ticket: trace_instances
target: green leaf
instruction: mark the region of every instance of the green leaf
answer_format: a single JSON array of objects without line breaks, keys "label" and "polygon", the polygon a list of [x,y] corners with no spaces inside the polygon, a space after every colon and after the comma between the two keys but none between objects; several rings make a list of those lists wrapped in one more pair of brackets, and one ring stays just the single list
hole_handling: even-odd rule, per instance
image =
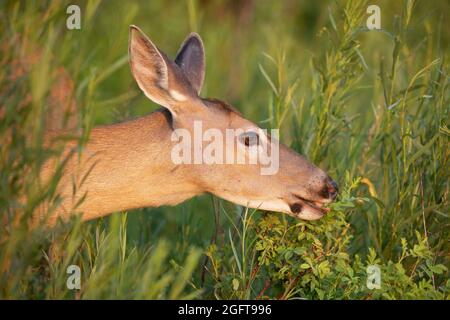
[{"label": "green leaf", "polygon": [[232,281],[233,290],[236,291],[240,288],[239,287],[240,284],[238,279],[234,278]]}]

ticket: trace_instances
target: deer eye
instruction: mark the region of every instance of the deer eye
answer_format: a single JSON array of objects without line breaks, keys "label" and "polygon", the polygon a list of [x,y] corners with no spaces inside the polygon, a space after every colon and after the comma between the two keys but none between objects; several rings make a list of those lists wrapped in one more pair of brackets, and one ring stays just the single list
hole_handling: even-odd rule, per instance
[{"label": "deer eye", "polygon": [[248,147],[250,146],[259,145],[259,137],[257,133],[253,132],[246,132],[242,134],[239,137],[240,142],[244,144],[244,145]]}]

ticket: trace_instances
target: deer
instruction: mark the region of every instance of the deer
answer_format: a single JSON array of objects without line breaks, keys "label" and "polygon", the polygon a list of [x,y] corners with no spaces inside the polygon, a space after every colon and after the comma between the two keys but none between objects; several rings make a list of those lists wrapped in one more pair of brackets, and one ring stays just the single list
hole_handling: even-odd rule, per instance
[{"label": "deer", "polygon": [[[228,129],[244,129],[244,133],[235,137],[235,147],[247,158],[251,149],[258,149],[261,141],[271,141],[271,137],[263,132],[255,123],[247,119],[233,106],[218,99],[199,97],[205,77],[205,52],[202,40],[197,33],[190,33],[182,43],[174,61],[161,50],[134,24],[129,29],[128,55],[131,72],[138,86],[147,98],[162,107],[145,116],[119,123],[94,127],[80,155],[71,157],[64,167],[57,189],[62,201],[47,220],[52,226],[59,219],[67,219],[76,214],[80,214],[82,221],[92,220],[117,212],[145,207],[174,206],[200,194],[209,193],[238,205],[256,209],[284,213],[303,220],[314,220],[322,218],[331,210],[326,206],[337,198],[338,192],[337,184],[326,172],[311,163],[307,159],[283,144],[279,145],[279,168],[275,174],[261,175],[260,164],[219,164],[173,163],[171,153],[176,143],[173,138],[174,132],[179,128],[193,133],[195,121],[201,121],[204,129],[213,128],[222,132]],[[41,173],[43,181],[48,181],[55,171],[55,160],[49,160],[43,167]],[[65,155],[76,147],[76,142],[68,142],[64,148]],[[46,134],[46,140],[50,140],[62,132],[49,130]],[[72,189],[74,181],[84,180],[75,194]]]}]

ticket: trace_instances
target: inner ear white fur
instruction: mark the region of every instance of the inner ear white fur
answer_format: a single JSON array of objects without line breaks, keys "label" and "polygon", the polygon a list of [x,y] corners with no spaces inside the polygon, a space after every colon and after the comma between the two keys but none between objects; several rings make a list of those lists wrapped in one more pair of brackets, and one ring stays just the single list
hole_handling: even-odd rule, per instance
[{"label": "inner ear white fur", "polygon": [[176,90],[172,89],[168,91],[170,92],[169,93],[172,98],[180,102],[187,101],[188,98],[183,94]]}]

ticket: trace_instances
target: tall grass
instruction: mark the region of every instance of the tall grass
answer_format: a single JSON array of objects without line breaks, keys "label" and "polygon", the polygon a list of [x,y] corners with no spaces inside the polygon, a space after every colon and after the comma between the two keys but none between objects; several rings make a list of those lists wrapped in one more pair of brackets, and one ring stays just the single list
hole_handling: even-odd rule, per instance
[{"label": "tall grass", "polygon": [[[448,47],[450,32],[445,23],[450,8],[446,2],[378,1],[382,14],[382,30],[368,31],[365,26],[367,1],[300,2],[296,1],[248,2],[205,2],[192,0],[182,4],[172,1],[142,1],[127,5],[119,1],[82,1],[82,30],[65,29],[66,3],[47,1],[36,3],[4,0],[0,5],[1,68],[0,81],[0,210],[2,222],[0,237],[0,298],[65,299],[120,298],[147,299],[208,298],[227,299],[304,298],[341,299],[448,298],[450,286],[448,279],[449,257],[449,169],[449,106]],[[74,81],[73,97],[77,104],[77,129],[62,139],[78,141],[80,153],[93,125],[113,122],[148,113],[156,107],[141,94],[132,80],[127,63],[128,24],[138,24],[165,51],[173,55],[186,34],[194,30],[201,34],[206,45],[207,69],[204,96],[223,98],[262,126],[280,128],[282,141],[306,156],[333,176],[341,187],[340,197],[327,218],[314,222],[300,222],[279,213],[267,213],[238,207],[210,196],[202,196],[172,208],[150,208],[117,214],[84,224],[75,218],[52,229],[30,226],[32,212],[44,206],[49,215],[60,200],[55,190],[59,174],[45,185],[38,180],[39,167],[49,158],[58,156],[60,149],[43,147],[42,142],[52,87],[59,79],[54,71],[63,66]],[[366,266],[377,264],[382,272],[382,289],[370,290],[366,287]],[[82,273],[80,290],[69,290],[66,285],[68,265],[80,266]],[[32,61],[36,51],[40,52],[38,63]]]},{"label": "tall grass", "polygon": [[[202,292],[189,282],[201,252],[193,247],[176,259],[168,257],[174,246],[162,238],[157,244],[147,243],[138,247],[128,243],[126,214],[90,224],[82,224],[75,219],[50,230],[44,226],[32,225],[32,214],[43,207],[48,209],[43,213],[49,215],[60,200],[55,192],[60,170],[46,185],[39,181],[39,168],[51,157],[58,157],[58,149],[43,146],[43,129],[47,124],[45,115],[50,107],[51,86],[56,79],[52,72],[63,64],[77,80],[78,85],[73,93],[79,103],[76,116],[79,120],[77,130],[69,136],[61,138],[78,141],[81,151],[92,126],[92,112],[102,101],[95,95],[100,85],[126,63],[126,51],[114,53],[104,61],[104,67],[100,71],[86,67],[80,58],[92,56],[92,49],[87,38],[80,39],[64,30],[64,14],[59,3],[35,4],[10,2],[2,4],[2,52],[4,73],[2,78],[1,125],[2,156],[1,161],[1,202],[2,228],[0,246],[0,257],[2,272],[0,280],[0,298],[60,299],[65,298],[151,298],[193,298]],[[81,268],[82,290],[69,290],[66,283],[68,278],[67,270],[71,264]],[[86,4],[87,13],[84,27],[93,29],[93,17],[98,6],[93,1]],[[82,51],[75,55],[66,52],[76,46],[76,42]],[[69,62],[65,62],[65,54],[71,55]],[[131,17],[125,17],[124,23],[129,24]],[[57,46],[57,37],[65,39]],[[38,55],[36,62],[33,55]],[[59,167],[63,168],[64,160]]]}]

